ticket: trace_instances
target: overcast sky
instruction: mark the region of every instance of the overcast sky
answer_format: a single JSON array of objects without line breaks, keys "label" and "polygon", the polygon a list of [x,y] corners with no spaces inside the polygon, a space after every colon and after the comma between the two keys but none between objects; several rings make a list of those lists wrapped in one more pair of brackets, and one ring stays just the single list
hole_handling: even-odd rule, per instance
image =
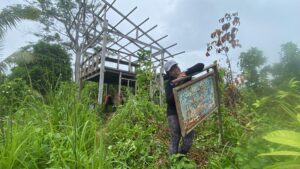
[{"label": "overcast sky", "polygon": [[[157,38],[165,35],[169,35],[162,43],[167,46],[175,43],[179,44],[175,47],[176,51],[186,51],[186,53],[175,57],[181,67],[186,68],[197,62],[203,62],[207,65],[222,57],[216,55],[209,57],[205,56],[206,45],[210,40],[210,35],[213,30],[220,26],[218,20],[227,12],[238,12],[240,17],[241,23],[237,37],[242,45],[241,49],[232,50],[230,56],[233,61],[233,65],[236,65],[240,52],[248,50],[251,47],[257,47],[263,51],[269,62],[275,62],[279,60],[280,45],[287,42],[292,41],[300,46],[300,22],[298,10],[300,6],[300,1],[296,0],[202,0],[117,0],[116,5],[120,11],[126,14],[135,6],[139,7],[130,17],[138,23],[149,16],[151,20],[147,23],[148,27],[158,24],[158,27],[150,34]],[[41,26],[32,22],[25,21],[19,24],[16,29],[7,32],[2,49],[0,53],[1,60],[29,42],[38,40],[30,33],[39,31]],[[0,0],[0,8],[17,3],[22,3],[22,0]]]}]

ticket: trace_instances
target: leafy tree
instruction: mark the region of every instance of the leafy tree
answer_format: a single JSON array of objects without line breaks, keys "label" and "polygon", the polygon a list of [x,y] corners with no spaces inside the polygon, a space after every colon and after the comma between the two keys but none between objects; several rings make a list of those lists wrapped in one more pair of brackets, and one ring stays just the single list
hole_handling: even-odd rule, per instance
[{"label": "leafy tree", "polygon": [[138,52],[139,60],[138,58],[138,63],[140,66],[137,70],[137,96],[143,98],[149,99],[150,98],[149,94],[150,90],[150,86],[149,83],[152,79],[154,75],[153,74],[152,69],[153,71],[153,65],[151,61],[149,61],[149,58],[151,58],[151,52],[146,50],[142,50]]},{"label": "leafy tree", "polygon": [[72,72],[71,68],[70,57],[67,52],[62,46],[55,44],[51,44],[41,41],[36,44],[32,46],[32,51],[24,51],[26,52],[30,52],[33,57],[32,61],[24,62],[16,62],[17,66],[12,69],[12,73],[9,78],[13,78],[20,77],[26,80],[33,88],[38,90],[44,94],[50,89],[57,87],[59,81],[69,81],[71,78],[71,72]]},{"label": "leafy tree", "polygon": [[[267,78],[267,67],[263,69],[262,73],[260,68],[264,65],[266,61],[266,57],[263,56],[263,52],[259,50],[256,48],[251,48],[246,52],[242,52],[240,55],[240,67],[247,81],[245,82],[246,86],[252,89],[257,93],[258,93],[259,89],[261,89],[263,85],[263,83],[266,83],[265,79]],[[263,75],[265,76],[260,76]]]},{"label": "leafy tree", "polygon": [[102,33],[99,33],[101,27],[100,26],[101,22],[96,18],[101,16],[103,11],[101,7],[101,3],[99,1],[89,0],[31,0],[31,4],[42,11],[41,19],[40,20],[44,27],[45,32],[41,35],[48,41],[59,41],[75,54],[75,81],[79,83],[80,69],[80,63],[83,56],[87,49],[96,47],[99,43],[102,37]]},{"label": "leafy tree", "polygon": [[277,86],[281,85],[284,82],[286,82],[293,78],[295,78],[295,80],[300,80],[300,53],[299,49],[297,45],[291,42],[290,42],[283,44],[281,47],[281,57],[280,62],[272,66],[272,74],[274,77],[273,84]]},{"label": "leafy tree", "polygon": [[10,67],[16,64],[26,64],[32,61],[33,60],[33,56],[31,52],[27,51],[25,50],[27,50],[29,46],[27,46],[10,55],[4,59],[2,63],[1,62],[1,67],[3,71],[3,74],[5,74],[4,72]]}]

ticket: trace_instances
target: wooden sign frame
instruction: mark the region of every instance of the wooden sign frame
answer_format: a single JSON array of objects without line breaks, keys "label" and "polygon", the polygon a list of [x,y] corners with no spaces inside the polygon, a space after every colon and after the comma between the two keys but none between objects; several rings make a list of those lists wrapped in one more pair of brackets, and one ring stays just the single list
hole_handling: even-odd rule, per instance
[{"label": "wooden sign frame", "polygon": [[[186,135],[191,131],[199,124],[202,122],[214,112],[218,109],[219,125],[221,136],[221,140],[223,136],[222,132],[220,106],[219,88],[218,84],[217,69],[216,65],[212,65],[203,70],[207,70],[207,73],[199,77],[185,83],[177,87],[173,88],[174,97],[178,115],[181,131],[182,136]],[[198,115],[188,120],[184,119],[184,116],[187,117],[188,112],[183,112],[183,108],[181,106],[181,101],[179,97],[179,93],[183,90],[187,89],[193,85],[200,83],[208,78],[212,78],[214,99],[214,106],[209,109],[209,111],[204,114],[202,113],[204,112],[195,112],[198,110],[204,110],[202,109],[198,109],[199,105],[201,107],[200,103],[198,104],[196,109],[191,114]],[[212,67],[214,71],[209,72],[210,67],[211,69]]]}]

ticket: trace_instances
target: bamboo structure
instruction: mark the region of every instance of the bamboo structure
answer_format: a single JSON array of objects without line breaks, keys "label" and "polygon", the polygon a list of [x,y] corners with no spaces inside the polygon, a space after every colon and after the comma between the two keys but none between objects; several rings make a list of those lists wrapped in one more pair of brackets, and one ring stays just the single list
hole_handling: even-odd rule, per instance
[{"label": "bamboo structure", "polygon": [[[141,50],[151,50],[151,58],[150,60],[153,64],[155,68],[159,70],[159,74],[160,86],[159,90],[160,96],[160,102],[162,105],[162,96],[164,92],[163,87],[163,67],[166,60],[183,53],[185,51],[173,53],[169,50],[178,44],[176,43],[166,47],[161,44],[161,41],[167,37],[167,35],[157,39],[155,39],[151,36],[151,32],[158,26],[156,25],[148,29],[144,29],[144,24],[150,19],[148,18],[139,23],[135,23],[130,17],[137,7],[133,8],[129,13],[124,14],[115,7],[116,0],[109,2],[105,0],[101,0],[102,4],[101,9],[96,11],[88,11],[92,19],[91,23],[83,33],[87,36],[91,45],[86,45],[82,51],[85,51],[82,55],[83,58],[80,67],[80,82],[88,80],[99,82],[98,99],[98,103],[102,105],[103,95],[103,88],[104,84],[118,84],[118,94],[121,95],[121,85],[136,88],[136,80],[135,82],[136,71],[139,66],[138,63],[138,52]],[[127,24],[127,30],[121,29],[121,24]],[[119,20],[117,22],[115,17],[112,16],[118,16]]]}]

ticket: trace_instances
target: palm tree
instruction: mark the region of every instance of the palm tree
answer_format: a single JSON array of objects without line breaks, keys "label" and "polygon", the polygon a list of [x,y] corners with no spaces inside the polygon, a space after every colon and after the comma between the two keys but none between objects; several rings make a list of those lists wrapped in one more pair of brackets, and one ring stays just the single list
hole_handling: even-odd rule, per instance
[{"label": "palm tree", "polygon": [[[22,20],[38,20],[40,16],[40,11],[37,9],[31,6],[17,4],[19,5],[9,6],[1,10],[0,11],[0,45],[1,47],[2,41],[6,31],[15,27],[16,27],[17,23],[21,21]],[[11,55],[14,56],[13,58],[9,57],[0,62],[0,73],[4,73],[4,72],[8,67],[8,65],[14,62],[13,59],[17,55]]]}]

